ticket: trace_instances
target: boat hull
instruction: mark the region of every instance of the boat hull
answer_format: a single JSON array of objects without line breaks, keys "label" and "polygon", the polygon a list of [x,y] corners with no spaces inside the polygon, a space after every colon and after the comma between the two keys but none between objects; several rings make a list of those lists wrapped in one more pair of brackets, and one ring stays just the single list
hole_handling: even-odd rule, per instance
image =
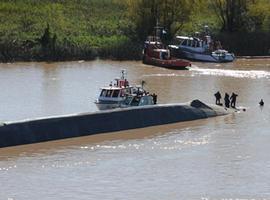
[{"label": "boat hull", "polygon": [[235,58],[235,56],[234,55],[230,53],[226,53],[226,54],[221,56],[214,53],[203,53],[195,52],[179,49],[175,49],[171,52],[173,52],[173,54],[180,58],[182,58],[195,61],[208,62],[220,63],[233,62]]},{"label": "boat hull", "polygon": [[194,101],[186,104],[170,104],[160,105],[142,106],[104,111],[100,111],[92,113],[81,113],[69,115],[49,117],[38,119],[26,120],[14,122],[6,122],[0,125],[0,148],[10,146],[11,146],[42,142],[61,139],[91,135],[133,129],[180,122],[206,118],[222,115],[229,114],[229,109],[225,110],[223,107],[212,105],[207,105],[197,100]]},{"label": "boat hull", "polygon": [[103,110],[112,109],[119,108],[120,106],[120,104],[116,103],[106,104],[96,103],[96,107],[97,106],[99,110]]},{"label": "boat hull", "polygon": [[234,57],[231,53],[230,55],[229,53],[223,56],[219,56],[211,54],[194,53],[193,52],[183,51],[183,54],[185,58],[198,61],[209,62],[223,63],[228,62],[232,62],[234,61]]},{"label": "boat hull", "polygon": [[103,110],[112,109],[119,108],[121,104],[123,101],[123,100],[121,101],[96,101],[95,103],[99,110]]},{"label": "boat hull", "polygon": [[180,70],[186,70],[187,68],[187,67],[191,66],[191,63],[188,61],[180,59],[170,59],[166,60],[164,59],[160,59],[152,57],[145,55],[144,54],[143,62],[144,64],[153,65],[166,68]]}]

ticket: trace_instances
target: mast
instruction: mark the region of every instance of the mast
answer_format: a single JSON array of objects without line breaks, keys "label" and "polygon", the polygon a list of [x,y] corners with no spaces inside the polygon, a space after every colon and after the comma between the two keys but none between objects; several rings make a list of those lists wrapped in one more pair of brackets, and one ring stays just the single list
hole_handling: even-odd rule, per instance
[{"label": "mast", "polygon": [[156,25],[154,28],[155,34],[156,39],[157,38],[161,38],[161,34],[163,29],[165,29],[163,27],[159,25],[158,19],[157,18]]}]

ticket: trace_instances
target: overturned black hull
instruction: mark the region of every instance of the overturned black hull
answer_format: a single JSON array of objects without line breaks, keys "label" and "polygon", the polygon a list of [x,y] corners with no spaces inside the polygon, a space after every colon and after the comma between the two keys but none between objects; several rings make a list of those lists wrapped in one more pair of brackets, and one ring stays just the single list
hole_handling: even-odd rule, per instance
[{"label": "overturned black hull", "polygon": [[101,111],[93,113],[86,113],[64,116],[52,117],[40,119],[21,121],[18,122],[4,123],[0,126],[0,148],[4,147],[27,144],[61,139],[91,135],[95,134],[126,130],[166,124],[192,120],[200,119],[222,115],[229,114],[229,112],[223,108],[218,106],[208,106],[197,100],[189,104],[174,104],[146,106],[112,110],[106,111]]}]

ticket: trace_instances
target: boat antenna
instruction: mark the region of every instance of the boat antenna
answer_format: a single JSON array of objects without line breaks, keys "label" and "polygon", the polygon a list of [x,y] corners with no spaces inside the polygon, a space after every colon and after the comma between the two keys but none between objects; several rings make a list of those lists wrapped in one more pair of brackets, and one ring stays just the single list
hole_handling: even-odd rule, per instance
[{"label": "boat antenna", "polygon": [[207,25],[204,26],[204,31],[206,35],[210,35],[210,33],[209,26]]},{"label": "boat antenna", "polygon": [[121,72],[121,79],[125,79],[126,78],[126,74],[127,74],[125,69],[122,69]]},{"label": "boat antenna", "polygon": [[163,30],[164,28],[163,27],[159,25],[159,22],[157,18],[156,22],[156,26],[154,27],[155,31],[155,36],[156,38],[160,38]]},{"label": "boat antenna", "polygon": [[156,39],[158,37],[159,25],[158,18],[156,21],[155,33]]},{"label": "boat antenna", "polygon": [[142,80],[141,82],[142,90],[143,88],[146,83],[146,81]]}]

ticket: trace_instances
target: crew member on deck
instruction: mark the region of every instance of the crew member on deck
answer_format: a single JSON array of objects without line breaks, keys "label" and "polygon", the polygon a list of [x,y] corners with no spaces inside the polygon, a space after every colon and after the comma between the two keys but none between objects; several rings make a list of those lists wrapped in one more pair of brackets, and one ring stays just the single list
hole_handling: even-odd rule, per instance
[{"label": "crew member on deck", "polygon": [[234,93],[233,92],[230,98],[231,102],[231,107],[234,108],[235,108],[236,100],[236,99],[238,95]]},{"label": "crew member on deck", "polygon": [[220,92],[219,91],[214,94],[214,95],[216,99],[216,105],[221,105],[220,100],[222,98]]},{"label": "crew member on deck", "polygon": [[231,107],[230,106],[230,101],[229,94],[227,93],[225,93],[224,101],[226,109],[227,108]]},{"label": "crew member on deck", "polygon": [[264,102],[262,98],[261,101],[259,103],[260,106],[264,106]]},{"label": "crew member on deck", "polygon": [[154,92],[152,95],[153,99],[153,103],[156,104],[157,102],[157,96]]}]

